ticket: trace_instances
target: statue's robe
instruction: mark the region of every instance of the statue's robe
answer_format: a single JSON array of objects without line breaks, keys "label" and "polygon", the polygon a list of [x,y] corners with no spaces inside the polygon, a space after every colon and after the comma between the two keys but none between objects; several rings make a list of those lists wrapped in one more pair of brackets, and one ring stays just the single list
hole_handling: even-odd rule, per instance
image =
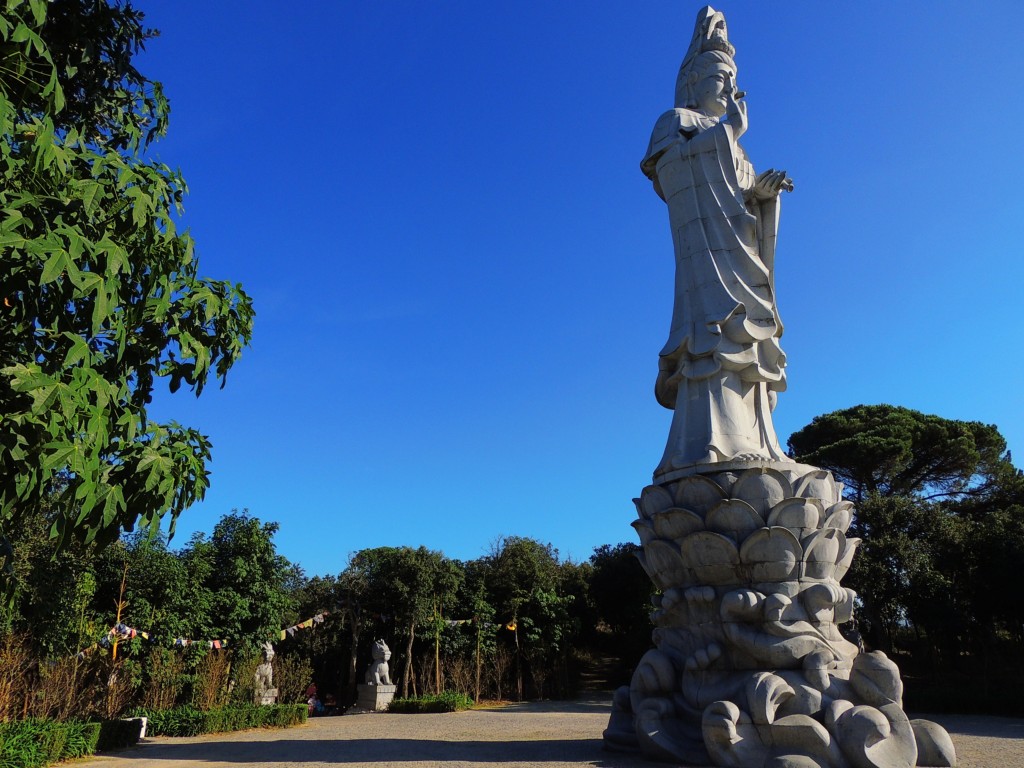
[{"label": "statue's robe", "polygon": [[665,455],[656,475],[686,465],[743,458],[784,459],[771,419],[774,393],[785,389],[785,356],[778,342],[784,330],[776,306],[773,269],[779,210],[778,197],[760,203],[748,195],[755,182],[754,170],[736,139],[733,126],[690,109],[673,109],[659,118],[641,167],[668,206],[676,260],[674,308],[669,338],[660,355],[656,393],[659,403],[675,412]]}]

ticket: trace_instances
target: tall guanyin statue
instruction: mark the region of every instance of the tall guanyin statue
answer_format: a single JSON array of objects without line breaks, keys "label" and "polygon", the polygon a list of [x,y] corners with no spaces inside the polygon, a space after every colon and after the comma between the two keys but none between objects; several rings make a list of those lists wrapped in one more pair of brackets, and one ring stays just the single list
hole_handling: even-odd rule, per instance
[{"label": "tall guanyin statue", "polygon": [[678,75],[674,108],[657,119],[641,168],[667,206],[676,262],[674,306],[668,342],[661,351],[655,395],[673,414],[666,450],[650,484],[636,501],[642,564],[660,593],[653,600],[654,646],[639,663],[630,685],[617,690],[604,744],[691,767],[778,768],[898,768],[955,766],[955,752],[947,732],[932,722],[908,719],[902,708],[902,685],[896,665],[880,652],[867,652],[843,636],[839,625],[851,620],[856,594],[840,585],[860,541],[846,536],[855,510],[829,472],[794,462],[781,451],[771,418],[778,392],[785,390],[785,356],[780,345],[782,326],[775,297],[774,262],[781,192],[794,189],[784,170],[756,172],[739,142],[748,127],[746,103],[736,85],[735,52],[722,14],[707,6],[698,13],[694,34]]}]

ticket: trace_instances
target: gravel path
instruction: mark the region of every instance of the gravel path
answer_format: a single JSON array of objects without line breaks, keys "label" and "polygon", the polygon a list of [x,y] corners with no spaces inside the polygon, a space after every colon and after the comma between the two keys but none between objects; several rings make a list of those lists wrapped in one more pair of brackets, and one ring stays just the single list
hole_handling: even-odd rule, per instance
[{"label": "gravel path", "polygon": [[[606,752],[601,749],[601,734],[607,723],[611,703],[606,695],[586,701],[530,703],[503,708],[436,715],[361,714],[311,719],[305,726],[279,730],[258,730],[190,738],[153,738],[136,748],[76,763],[86,768],[314,768],[339,765],[354,768],[463,768],[494,764],[518,768],[541,766],[548,768],[636,768],[656,765],[635,757]],[[949,728],[963,768],[1024,768],[1024,720],[991,717],[928,716]]]}]

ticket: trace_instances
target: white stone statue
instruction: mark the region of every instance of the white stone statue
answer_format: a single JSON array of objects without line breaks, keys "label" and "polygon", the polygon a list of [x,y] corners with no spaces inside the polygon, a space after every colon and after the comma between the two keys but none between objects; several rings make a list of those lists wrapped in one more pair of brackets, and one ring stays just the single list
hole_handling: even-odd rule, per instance
[{"label": "white stone statue", "polygon": [[694,36],[679,73],[675,108],[659,118],[642,167],[668,205],[676,258],[675,306],[670,337],[662,353],[656,393],[661,403],[675,410],[667,449],[650,485],[637,500],[640,561],[660,593],[653,598],[653,645],[636,668],[630,684],[617,690],[604,743],[611,749],[639,750],[649,757],[697,768],[708,766],[783,768],[899,768],[955,766],[955,751],[947,732],[932,722],[909,719],[902,709],[902,685],[896,665],[879,652],[866,653],[839,630],[852,617],[856,594],[840,585],[860,541],[847,535],[855,510],[829,472],[792,462],[780,450],[770,415],[776,394],[785,387],[785,357],[779,345],[782,329],[775,301],[773,267],[779,192],[793,188],[785,172],[770,170],[756,176],[737,140],[747,128],[746,108],[734,86],[736,70],[723,16],[708,6],[699,13]]},{"label": "white stone statue", "polygon": [[374,642],[372,649],[372,660],[366,672],[365,683],[357,685],[358,697],[355,708],[360,711],[380,711],[385,710],[393,699],[397,688],[390,679],[388,661],[392,655],[384,639],[379,639]]},{"label": "white stone statue", "polygon": [[785,390],[785,356],[778,342],[784,330],[777,309],[774,285],[774,262],[780,192],[794,187],[784,171],[769,170],[757,175],[738,141],[747,129],[747,111],[742,92],[736,90],[736,69],[723,15],[708,7],[701,11],[692,41],[677,78],[675,107],[658,118],[641,167],[668,208],[676,262],[674,308],[669,338],[660,355],[656,394],[660,404],[675,411],[667,447],[655,477],[689,465],[735,460],[784,459],[771,418],[777,392]]},{"label": "white stone statue", "polygon": [[374,644],[372,651],[372,661],[367,670],[366,677],[366,684],[379,686],[383,685],[388,686],[393,685],[389,675],[389,668],[388,661],[392,655],[387,645],[382,639],[378,639]]},{"label": "white stone statue", "polygon": [[262,646],[263,661],[257,666],[254,675],[255,692],[254,697],[255,703],[264,705],[275,704],[278,691],[273,686],[273,668],[272,663],[275,656],[273,645],[269,642],[265,642]]}]

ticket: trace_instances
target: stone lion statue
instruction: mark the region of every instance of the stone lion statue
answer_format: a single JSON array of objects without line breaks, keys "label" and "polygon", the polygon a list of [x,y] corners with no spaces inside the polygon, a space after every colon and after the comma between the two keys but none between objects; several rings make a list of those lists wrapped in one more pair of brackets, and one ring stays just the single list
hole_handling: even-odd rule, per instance
[{"label": "stone lion statue", "polygon": [[389,670],[388,661],[391,656],[390,650],[387,645],[382,639],[376,640],[372,649],[372,654],[373,660],[369,666],[366,675],[366,685],[392,685],[389,675]]}]

